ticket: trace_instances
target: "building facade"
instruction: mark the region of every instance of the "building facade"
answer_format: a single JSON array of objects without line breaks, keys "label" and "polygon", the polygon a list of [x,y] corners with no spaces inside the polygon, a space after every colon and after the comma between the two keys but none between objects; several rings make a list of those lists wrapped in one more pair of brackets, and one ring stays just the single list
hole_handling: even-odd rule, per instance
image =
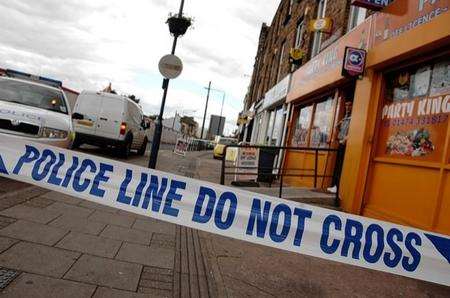
[{"label": "building facade", "polygon": [[[294,147],[335,148],[344,148],[343,167],[339,187],[341,206],[344,211],[416,227],[450,235],[450,120],[450,16],[448,0],[431,1],[421,0],[395,0],[379,12],[370,11],[350,5],[350,1],[293,1],[298,5],[308,3],[314,6],[308,14],[312,18],[332,18],[333,24],[330,34],[307,31],[305,39],[309,39],[306,57],[298,68],[291,65],[291,78],[284,105],[289,107],[283,144]],[[253,121],[258,120],[259,108],[264,105],[267,91],[277,86],[286,73],[273,70],[271,62],[259,64],[262,58],[256,58],[255,71],[246,105],[247,110],[255,109]],[[353,78],[341,75],[347,46],[367,50],[366,68],[362,76]],[[326,189],[334,184],[332,177],[336,171],[336,154],[324,153],[318,157],[318,172],[329,177],[316,181],[318,188]],[[310,169],[314,167],[314,156],[305,152],[287,151],[282,159],[285,173],[294,168]],[[314,186],[312,177],[287,177],[285,183],[292,185],[310,187]],[[340,129],[342,122],[347,116],[351,119],[343,147],[340,138]],[[277,25],[276,16],[265,39],[270,41],[272,28]],[[262,49],[266,52],[272,43],[267,42]],[[266,68],[271,70],[267,79],[264,73]],[[349,105],[351,114],[346,115],[346,110]],[[270,127],[270,121],[261,127]],[[251,135],[254,142],[255,127]],[[261,140],[258,135],[255,143]]]},{"label": "building facade", "polygon": [[207,135],[207,139],[212,140],[214,140],[216,136],[223,136],[225,124],[226,123],[226,119],[227,118],[216,115],[211,115],[209,127]]}]

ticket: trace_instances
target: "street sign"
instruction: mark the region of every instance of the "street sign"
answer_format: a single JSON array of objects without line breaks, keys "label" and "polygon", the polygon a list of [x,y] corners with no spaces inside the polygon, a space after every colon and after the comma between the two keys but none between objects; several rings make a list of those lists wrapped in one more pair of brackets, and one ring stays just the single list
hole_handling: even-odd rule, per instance
[{"label": "street sign", "polygon": [[350,47],[346,47],[344,60],[343,64],[342,75],[344,76],[355,77],[359,76],[363,74],[365,69],[366,55],[366,51],[362,49],[354,48]]},{"label": "street sign", "polygon": [[174,79],[178,77],[181,73],[183,69],[183,64],[180,58],[174,55],[167,55],[163,57],[162,57],[159,63],[159,70],[162,76],[166,78],[167,79]]}]

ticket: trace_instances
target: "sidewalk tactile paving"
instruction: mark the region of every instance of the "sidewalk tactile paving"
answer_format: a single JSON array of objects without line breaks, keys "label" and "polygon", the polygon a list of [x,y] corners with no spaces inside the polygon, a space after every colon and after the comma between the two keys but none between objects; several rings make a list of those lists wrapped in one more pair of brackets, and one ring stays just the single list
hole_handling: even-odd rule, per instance
[{"label": "sidewalk tactile paving", "polygon": [[136,291],[137,289],[140,276],[142,269],[142,265],[127,263],[129,262],[124,262],[87,255],[83,255],[71,268],[64,278],[70,280],[84,282],[117,289],[132,291]]},{"label": "sidewalk tactile paving", "polygon": [[16,239],[52,246],[55,244],[67,234],[67,231],[49,226],[23,220],[19,220],[5,228],[0,230],[0,235]]},{"label": "sidewalk tactile paving", "polygon": [[73,251],[76,251],[102,257],[113,258],[117,253],[120,247],[122,242],[120,241],[105,238],[81,233],[71,232],[60,241],[56,246],[57,247]]},{"label": "sidewalk tactile paving", "polygon": [[68,251],[57,248],[36,244],[24,242],[20,242],[15,245],[0,255],[0,266],[17,270],[44,275],[59,278],[70,268],[80,255],[80,253]]},{"label": "sidewalk tactile paving", "polygon": [[141,264],[148,266],[170,269],[172,269],[174,265],[174,250],[170,249],[150,247],[136,244],[128,243],[125,242],[120,249],[118,255],[117,253],[116,259],[129,262]]},{"label": "sidewalk tactile paving", "polygon": [[96,286],[76,282],[53,278],[32,274],[24,273],[13,282],[7,289],[2,292],[2,297],[28,297],[32,298],[39,297],[45,298],[50,297],[60,297],[87,298],[92,296],[96,288]]},{"label": "sidewalk tactile paving", "polygon": [[0,289],[3,289],[7,287],[20,273],[17,271],[0,267]]},{"label": "sidewalk tactile paving", "polygon": [[17,205],[11,208],[4,210],[0,213],[1,216],[4,216],[18,219],[22,219],[31,221],[44,224],[48,223],[56,218],[62,214],[59,212],[51,211],[39,208],[31,207],[23,204],[21,205]]}]

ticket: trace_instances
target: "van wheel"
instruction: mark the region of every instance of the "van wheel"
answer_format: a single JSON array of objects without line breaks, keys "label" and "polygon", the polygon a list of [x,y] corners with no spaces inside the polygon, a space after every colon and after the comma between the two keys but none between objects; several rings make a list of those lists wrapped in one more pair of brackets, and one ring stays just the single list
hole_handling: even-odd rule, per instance
[{"label": "van wheel", "polygon": [[143,156],[145,155],[146,150],[148,142],[148,140],[149,139],[145,138],[143,144],[142,144],[140,149],[138,151],[138,155]]},{"label": "van wheel", "polygon": [[126,159],[127,158],[130,156],[132,144],[132,139],[130,138],[129,137],[121,147],[120,149],[120,153],[121,157]]}]

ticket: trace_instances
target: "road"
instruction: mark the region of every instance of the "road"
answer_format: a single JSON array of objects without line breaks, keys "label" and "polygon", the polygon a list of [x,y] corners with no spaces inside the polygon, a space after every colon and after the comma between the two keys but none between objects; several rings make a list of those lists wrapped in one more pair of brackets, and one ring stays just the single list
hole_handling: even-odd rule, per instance
[{"label": "road", "polygon": [[[450,297],[450,288],[411,279],[337,263],[248,243],[157,221],[33,187],[29,189],[19,183],[0,180],[4,190],[0,195],[0,266],[8,269],[13,280],[0,295],[14,297],[189,297],[240,297],[247,296],[270,297],[434,297]],[[161,150],[157,169],[194,178],[217,183],[220,175],[220,162],[213,159],[211,152],[189,152],[185,158],[174,154],[169,150]],[[86,153],[115,159],[114,152],[90,147],[80,150]],[[149,152],[144,157],[133,155],[126,162],[143,166],[147,165]]]}]

